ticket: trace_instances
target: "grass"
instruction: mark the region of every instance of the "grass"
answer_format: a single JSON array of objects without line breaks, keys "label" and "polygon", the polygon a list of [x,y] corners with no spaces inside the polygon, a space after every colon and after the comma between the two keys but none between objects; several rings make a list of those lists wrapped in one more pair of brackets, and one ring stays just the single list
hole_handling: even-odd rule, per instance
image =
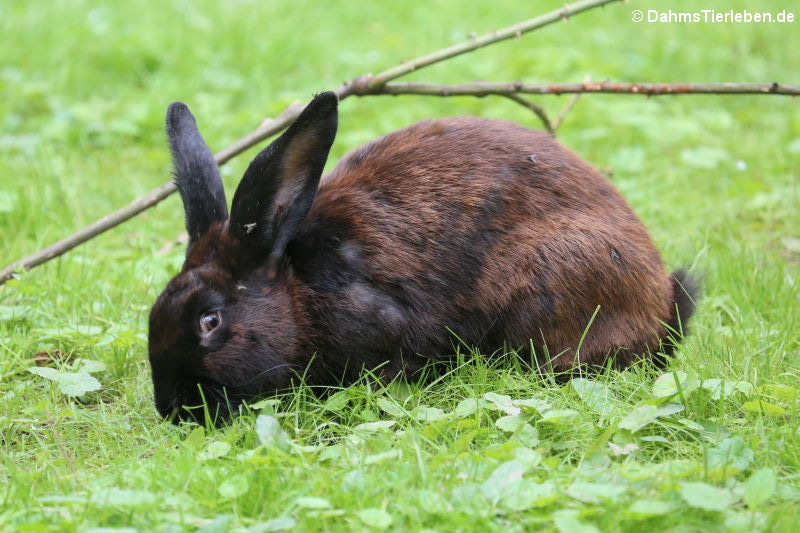
[{"label": "grass", "polygon": [[[800,289],[800,109],[796,99],[769,97],[684,97],[651,99],[598,95],[582,97],[559,133],[559,140],[599,167],[614,171],[612,179],[647,225],[670,267],[688,266],[704,279],[704,293],[688,337],[665,374],[644,367],[561,384],[529,373],[507,359],[466,361],[431,385],[359,383],[320,400],[303,387],[276,402],[266,400],[224,429],[164,424],[155,413],[146,354],[146,312],[167,280],[180,266],[183,250],[157,253],[182,230],[182,210],[177,197],[0,289],[0,528],[11,531],[85,531],[98,527],[169,531],[392,529],[396,530],[721,531],[795,531],[800,507]],[[376,2],[131,2],[101,5],[59,1],[39,5],[11,0],[0,3],[0,262],[6,263],[44,246],[167,180],[170,166],[161,123],[167,102],[179,99],[189,102],[211,147],[219,149],[289,103],[359,75],[546,11],[559,2],[423,2],[392,5]],[[791,44],[800,21],[784,25],[634,24],[630,9],[698,9],[692,2],[676,0],[666,7],[652,2],[614,5],[415,74],[408,79],[452,82],[474,80],[574,81],[591,78],[638,81],[798,81],[800,50]],[[363,142],[419,119],[458,114],[501,117],[539,128],[534,117],[505,99],[377,97],[345,101],[331,163]],[[73,360],[33,374],[33,354],[58,351]],[[253,150],[223,168],[225,184],[232,191]],[[702,7],[757,9],[753,3],[710,1]],[[765,11],[796,8],[791,1],[758,3]],[[555,114],[568,97],[536,100]]]}]

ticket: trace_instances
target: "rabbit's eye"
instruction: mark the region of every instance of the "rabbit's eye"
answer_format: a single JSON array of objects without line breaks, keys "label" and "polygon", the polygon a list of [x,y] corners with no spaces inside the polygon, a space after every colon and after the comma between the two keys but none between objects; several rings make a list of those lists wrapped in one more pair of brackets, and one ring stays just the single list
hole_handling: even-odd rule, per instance
[{"label": "rabbit's eye", "polygon": [[219,311],[214,311],[207,313],[203,314],[200,318],[200,329],[202,334],[207,334],[211,332],[217,328],[221,323],[221,315]]}]

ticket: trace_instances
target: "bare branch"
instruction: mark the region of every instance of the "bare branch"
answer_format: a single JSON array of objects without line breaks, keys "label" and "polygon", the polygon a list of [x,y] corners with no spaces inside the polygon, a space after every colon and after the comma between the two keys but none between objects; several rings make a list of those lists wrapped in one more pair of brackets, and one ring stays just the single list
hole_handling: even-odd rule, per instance
[{"label": "bare branch", "polygon": [[531,110],[541,121],[546,130],[551,134],[555,132],[555,128],[552,124],[547,114],[543,108],[525,98],[520,96],[517,94],[504,94],[505,97]]},{"label": "bare branch", "polygon": [[564,107],[559,113],[553,125],[554,132],[557,131],[560,126],[563,122],[566,117],[576,104],[581,95],[580,93],[574,93],[570,99]]},{"label": "bare branch", "polygon": [[176,190],[175,184],[170,181],[149,192],[144,196],[137,199],[126,206],[92,223],[66,238],[59,241],[47,247],[4,268],[0,273],[0,285],[11,278],[16,270],[23,269],[28,270],[61,255],[67,251],[103,232],[116,226],[158,203]]},{"label": "bare branch", "polygon": [[800,95],[800,85],[789,85],[776,82],[768,83],[735,83],[731,82],[711,83],[635,83],[601,82],[568,83],[560,84],[546,83],[536,84],[519,82],[503,83],[479,81],[459,84],[440,84],[413,82],[406,83],[396,82],[386,84],[378,94],[400,95],[405,94],[443,96],[458,96],[463,95],[476,96],[520,94],[548,94],[553,95],[587,93],[634,94],[647,96],[697,94],[709,94]]}]

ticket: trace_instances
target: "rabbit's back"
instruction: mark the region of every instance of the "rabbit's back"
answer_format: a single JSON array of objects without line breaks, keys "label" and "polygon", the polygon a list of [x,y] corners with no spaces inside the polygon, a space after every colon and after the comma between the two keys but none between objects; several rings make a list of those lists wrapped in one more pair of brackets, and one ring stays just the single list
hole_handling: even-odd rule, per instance
[{"label": "rabbit's back", "polygon": [[592,321],[580,351],[580,361],[599,363],[612,350],[625,347],[630,354],[656,349],[671,311],[673,285],[644,226],[606,178],[546,134],[503,121],[461,117],[417,123],[350,152],[322,182],[308,216],[289,250],[298,277],[309,288],[307,311],[318,335],[314,348],[329,352],[348,347],[339,357],[378,362],[391,358],[399,368],[416,354],[437,357],[452,353],[452,334],[490,353],[505,343],[514,348],[534,346],[538,355],[548,351],[556,368],[572,367],[580,338]]}]

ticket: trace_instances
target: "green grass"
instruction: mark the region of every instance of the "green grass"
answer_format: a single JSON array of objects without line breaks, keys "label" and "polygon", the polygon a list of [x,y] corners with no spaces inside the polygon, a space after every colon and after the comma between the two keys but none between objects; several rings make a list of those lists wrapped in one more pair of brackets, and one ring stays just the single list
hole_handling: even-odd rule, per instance
[{"label": "green grass", "polygon": [[[794,531],[800,517],[800,286],[800,107],[796,99],[752,96],[651,98],[595,95],[582,97],[559,132],[559,139],[600,168],[613,169],[613,180],[649,228],[670,267],[688,265],[704,279],[704,293],[688,337],[664,377],[646,367],[560,384],[528,372],[508,360],[469,361],[429,385],[395,383],[384,389],[367,380],[320,401],[305,389],[254,409],[222,430],[164,423],[155,414],[146,353],[147,310],[163,286],[180,266],[183,250],[156,253],[182,230],[182,208],[175,198],[0,289],[0,528],[12,531],[82,531],[97,527],[168,531],[280,528],[335,530],[379,527],[407,530],[712,531]],[[100,5],[78,2],[35,3],[5,0],[0,3],[0,261],[5,264],[56,240],[168,179],[170,166],[162,125],[167,103],[178,98],[190,104],[211,147],[218,150],[288,104],[352,78],[555,8],[560,2],[353,2],[130,2]],[[579,81],[586,77],[627,81],[800,81],[800,48],[794,46],[800,21],[785,25],[634,24],[630,11],[657,5],[654,1],[614,5],[416,73],[407,79],[453,82],[473,80]],[[376,97],[344,101],[332,161],[370,139],[423,118],[461,114],[506,118],[539,128],[534,116],[503,98]],[[55,351],[104,364],[78,372],[78,388],[98,379],[100,388],[78,398],[63,393],[57,383],[28,371],[35,353]],[[701,7],[798,11],[794,2],[712,1]],[[255,148],[223,168],[229,196]],[[568,97],[546,97],[536,101],[555,114]],[[50,377],[62,379],[81,364],[59,363]],[[658,9],[700,9],[694,2],[676,0]]]}]

